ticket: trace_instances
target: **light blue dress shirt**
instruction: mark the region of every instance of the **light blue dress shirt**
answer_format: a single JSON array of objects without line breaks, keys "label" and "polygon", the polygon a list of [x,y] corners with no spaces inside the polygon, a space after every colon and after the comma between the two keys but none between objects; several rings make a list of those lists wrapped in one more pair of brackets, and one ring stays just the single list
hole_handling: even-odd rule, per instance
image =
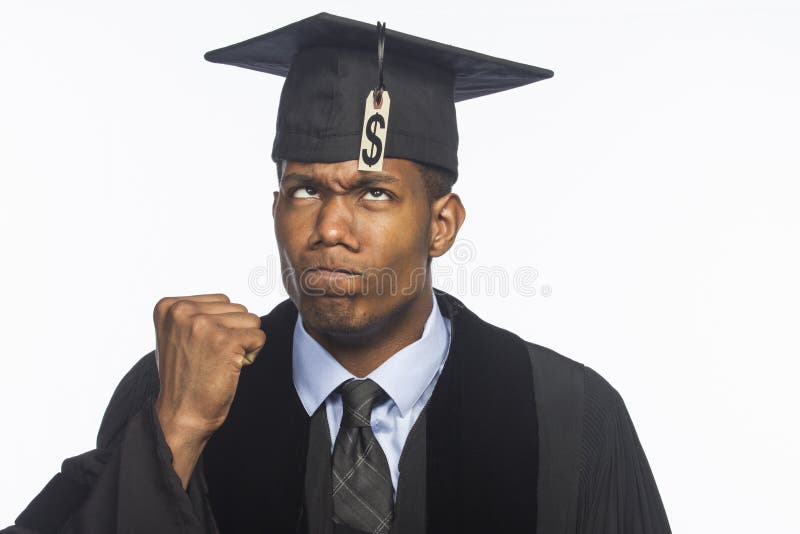
[{"label": "light blue dress shirt", "polygon": [[[446,360],[450,342],[450,321],[442,315],[435,297],[432,292],[433,307],[426,321],[421,338],[394,354],[366,377],[372,379],[387,393],[389,398],[372,408],[371,427],[388,461],[395,499],[399,474],[399,459],[408,434],[431,395]],[[310,417],[324,401],[331,437],[332,451],[342,418],[342,404],[341,395],[333,391],[345,380],[356,377],[344,368],[338,361],[307,333],[298,314],[293,336],[293,381],[299,398]]]}]

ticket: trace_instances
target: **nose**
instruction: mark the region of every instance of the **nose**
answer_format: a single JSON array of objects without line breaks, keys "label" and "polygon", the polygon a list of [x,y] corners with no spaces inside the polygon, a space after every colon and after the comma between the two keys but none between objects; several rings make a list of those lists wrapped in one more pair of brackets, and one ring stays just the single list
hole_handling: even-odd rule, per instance
[{"label": "nose", "polygon": [[358,250],[358,242],[354,234],[354,216],[352,207],[348,203],[348,198],[344,195],[331,195],[323,201],[318,213],[313,230],[309,238],[309,247],[313,249],[322,246],[330,247],[338,245],[342,245],[353,251]]}]

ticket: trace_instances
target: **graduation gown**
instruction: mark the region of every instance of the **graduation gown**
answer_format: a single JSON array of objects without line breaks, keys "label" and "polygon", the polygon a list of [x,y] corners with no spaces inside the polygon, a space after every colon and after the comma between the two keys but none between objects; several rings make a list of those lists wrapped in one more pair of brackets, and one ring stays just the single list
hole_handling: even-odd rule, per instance
[{"label": "graduation gown", "polygon": [[[655,481],[621,396],[600,375],[584,365],[481,320],[453,296],[435,290],[441,311],[451,320],[451,342],[449,355],[430,400],[410,433],[400,460],[394,534],[516,532],[541,533],[669,533],[670,529]],[[255,363],[244,370],[227,420],[209,441],[185,492],[171,465],[171,455],[153,409],[159,386],[154,353],[146,354],[121,381],[110,402],[100,427],[96,449],[65,461],[58,473],[3,534],[88,534],[118,532],[134,533],[229,534],[241,532],[335,534],[330,518],[330,438],[322,409],[309,418],[294,389],[291,370],[292,331],[298,312],[289,299],[261,319],[268,341]]]}]

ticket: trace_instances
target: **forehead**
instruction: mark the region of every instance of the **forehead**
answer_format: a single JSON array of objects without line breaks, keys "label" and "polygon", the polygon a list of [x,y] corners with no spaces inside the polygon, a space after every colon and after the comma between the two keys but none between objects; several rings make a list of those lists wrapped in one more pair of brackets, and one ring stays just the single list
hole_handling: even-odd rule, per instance
[{"label": "forehead", "polygon": [[331,163],[284,161],[282,165],[282,179],[310,179],[321,183],[332,182],[337,182],[343,185],[367,181],[390,183],[400,186],[414,187],[423,185],[419,166],[413,161],[395,158],[385,158],[383,172],[367,172],[358,170],[358,161],[354,160]]}]

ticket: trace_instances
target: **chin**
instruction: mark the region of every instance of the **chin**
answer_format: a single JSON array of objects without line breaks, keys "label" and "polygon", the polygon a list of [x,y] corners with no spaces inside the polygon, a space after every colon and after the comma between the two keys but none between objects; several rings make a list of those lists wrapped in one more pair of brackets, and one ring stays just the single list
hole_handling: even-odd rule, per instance
[{"label": "chin", "polygon": [[359,309],[357,299],[345,297],[306,296],[301,298],[298,308],[302,316],[304,325],[307,329],[311,328],[321,333],[339,336],[357,336],[362,335],[370,331],[378,321],[377,318]]}]

